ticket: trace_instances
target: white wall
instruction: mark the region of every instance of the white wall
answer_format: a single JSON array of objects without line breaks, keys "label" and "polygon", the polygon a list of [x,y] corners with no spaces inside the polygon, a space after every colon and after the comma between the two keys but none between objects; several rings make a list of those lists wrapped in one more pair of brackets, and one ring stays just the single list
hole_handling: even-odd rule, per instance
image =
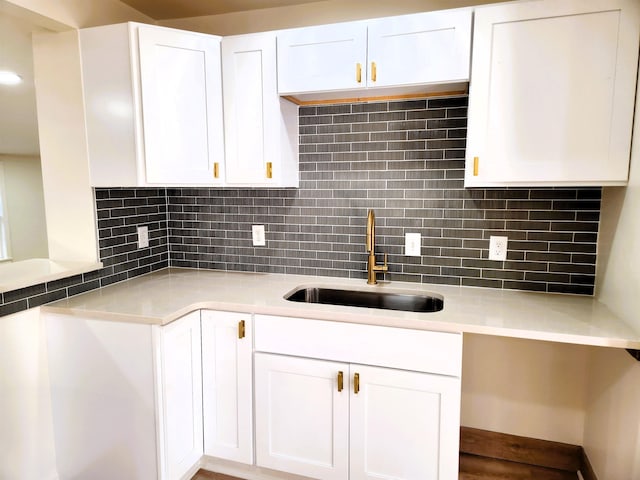
[{"label": "white wall", "polygon": [[52,34],[36,34],[33,38],[35,79],[44,192],[47,224],[49,256],[52,260],[98,262],[97,232],[95,219],[93,194],[90,184],[80,66],[80,56],[77,30]]},{"label": "white wall", "polygon": [[586,402],[588,347],[576,345],[468,334],[464,338],[462,390],[462,425],[477,428],[529,437],[581,445],[583,438]]},{"label": "white wall", "polygon": [[584,447],[598,478],[606,480],[628,480],[640,478],[640,364],[624,351],[613,349],[593,347],[589,363],[589,380],[585,428]]},{"label": "white wall", "polygon": [[5,197],[8,211],[11,254],[13,261],[17,261],[32,258],[48,258],[48,253],[42,179],[39,157],[0,155],[0,161],[3,165],[5,181]]},{"label": "white wall", "polygon": [[46,344],[43,321],[39,318],[39,309],[33,309],[0,318],[0,478],[5,479],[36,480],[51,480],[56,478],[56,465],[48,372],[46,354]]},{"label": "white wall", "polygon": [[0,0],[0,9],[40,23],[55,31],[60,31],[69,28],[81,28],[130,21],[137,21],[145,23],[154,23],[153,19],[124,4],[118,0],[58,0],[54,1],[48,0]]},{"label": "white wall", "polygon": [[[625,480],[640,478],[640,364],[622,350],[594,349],[590,361],[589,395],[586,414],[584,446],[599,478],[610,480]],[[640,120],[640,89],[637,90],[636,108],[629,183],[625,188],[605,188],[603,194],[596,283],[598,299],[640,332]]]}]

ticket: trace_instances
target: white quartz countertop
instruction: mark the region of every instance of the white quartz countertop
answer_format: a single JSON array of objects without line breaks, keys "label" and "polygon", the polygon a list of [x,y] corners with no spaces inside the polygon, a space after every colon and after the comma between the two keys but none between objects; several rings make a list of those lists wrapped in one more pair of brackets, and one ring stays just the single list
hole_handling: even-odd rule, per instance
[{"label": "white quartz countertop", "polygon": [[[578,344],[640,349],[640,333],[612,313],[605,305],[590,297],[480,288],[392,282],[370,286],[363,280],[306,276],[233,272],[176,268],[169,268],[43,306],[44,311],[96,319],[164,325],[196,309],[208,309],[360,323],[426,330],[483,334]],[[394,291],[414,293],[436,293],[444,297],[444,310],[433,313],[420,313],[368,308],[300,303],[285,300],[283,296],[300,286],[320,286],[349,289]]]}]

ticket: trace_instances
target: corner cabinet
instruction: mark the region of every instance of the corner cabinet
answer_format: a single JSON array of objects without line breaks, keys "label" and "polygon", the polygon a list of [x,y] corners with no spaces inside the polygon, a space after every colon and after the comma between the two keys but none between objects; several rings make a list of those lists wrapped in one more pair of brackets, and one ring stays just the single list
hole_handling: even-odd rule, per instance
[{"label": "corner cabinet", "polygon": [[92,187],[162,185],[220,185],[224,175],[224,149],[220,37],[142,24],[127,23],[80,30],[80,44],[90,169]]},{"label": "corner cabinet", "polygon": [[251,315],[203,310],[190,313],[164,326],[98,320],[43,312],[47,333],[47,345],[58,474],[62,478],[111,478],[177,480],[192,477],[202,464],[203,455],[248,464],[253,464],[252,329]]},{"label": "corner cabinet", "polygon": [[252,363],[253,345],[252,316],[248,314],[201,310],[202,334],[203,411],[204,433],[204,454],[210,456],[247,464],[253,464],[253,421],[252,394],[253,372]]},{"label": "corner cabinet", "polygon": [[474,16],[473,58],[469,100],[465,187],[500,186],[573,185],[618,185],[627,183],[637,74],[640,21],[640,5],[634,0],[536,0],[476,8]]},{"label": "corner cabinet", "polygon": [[199,462],[203,452],[203,420],[202,367],[200,312],[196,311],[156,331],[159,338],[156,342],[157,374],[158,393],[157,406],[159,419],[158,438],[160,465],[163,479],[178,479],[189,473]]},{"label": "corner cabinet", "polygon": [[453,480],[458,478],[460,403],[461,335],[453,334],[257,315],[255,319],[255,350],[256,466],[325,480],[362,479],[428,479]]},{"label": "corner cabinet", "polygon": [[459,9],[383,18],[378,20],[353,22],[285,30],[278,33],[278,86],[280,95],[296,95],[300,93],[342,91],[379,87],[406,87],[428,84],[466,82],[469,78],[471,27],[471,9]]},{"label": "corner cabinet", "polygon": [[276,32],[225,37],[222,40],[222,64],[224,95],[224,108],[226,156],[226,185],[234,186],[298,187],[298,109],[296,105],[279,97],[277,87],[276,42]]}]

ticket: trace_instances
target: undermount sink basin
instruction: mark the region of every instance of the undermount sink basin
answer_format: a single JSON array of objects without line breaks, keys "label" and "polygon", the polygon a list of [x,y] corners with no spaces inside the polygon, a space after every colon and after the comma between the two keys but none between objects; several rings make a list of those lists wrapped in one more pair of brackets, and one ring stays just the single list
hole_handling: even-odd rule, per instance
[{"label": "undermount sink basin", "polygon": [[391,292],[348,290],[318,287],[301,287],[288,294],[284,298],[289,301],[359,307],[418,312],[437,312],[442,310],[444,306],[444,300],[442,296],[435,294],[415,294]]}]

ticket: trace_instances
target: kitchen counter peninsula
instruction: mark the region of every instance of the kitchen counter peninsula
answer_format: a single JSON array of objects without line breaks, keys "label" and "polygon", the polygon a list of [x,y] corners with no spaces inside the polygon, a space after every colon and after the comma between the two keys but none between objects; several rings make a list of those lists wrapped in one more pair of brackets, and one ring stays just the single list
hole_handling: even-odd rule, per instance
[{"label": "kitchen counter peninsula", "polygon": [[[373,286],[366,285],[366,280],[279,274],[233,272],[179,268],[168,268],[43,306],[44,311],[86,318],[157,325],[165,325],[195,310],[204,309],[357,323],[423,330],[470,333],[587,345],[634,349],[640,349],[640,333],[619,318],[605,305],[591,297],[483,288],[397,282],[383,282]],[[444,297],[444,310],[437,312],[421,313],[358,307],[292,302],[284,299],[285,295],[301,286],[318,286],[343,289],[392,291],[402,293],[435,293]]]}]

